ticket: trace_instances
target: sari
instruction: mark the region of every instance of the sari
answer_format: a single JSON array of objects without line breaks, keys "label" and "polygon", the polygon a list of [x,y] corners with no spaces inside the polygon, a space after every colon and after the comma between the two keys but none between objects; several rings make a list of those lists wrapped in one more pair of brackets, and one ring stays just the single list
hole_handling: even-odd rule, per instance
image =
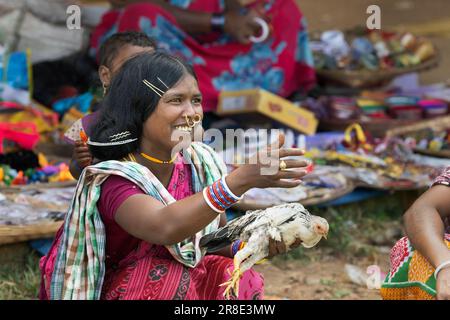
[{"label": "sari", "polygon": [[[96,205],[100,196],[102,183],[111,175],[118,175],[131,181],[146,193],[156,198],[166,205],[176,201],[172,194],[178,194],[178,197],[186,197],[196,192],[201,191],[203,187],[212,183],[225,173],[226,168],[211,148],[199,143],[193,143],[188,154],[191,171],[190,179],[186,179],[186,171],[182,163],[175,166],[170,185],[167,190],[148,169],[134,162],[106,161],[86,168],[81,176],[63,226],[58,233],[48,255],[41,259],[42,280],[40,299],[167,299],[223,299],[223,287],[218,286],[229,278],[228,270],[233,264],[232,259],[220,256],[206,255],[204,250],[198,245],[200,237],[217,229],[219,224],[220,216],[192,237],[172,246],[155,245],[141,240],[123,259],[113,264],[107,262],[105,226]],[[236,299],[262,299],[263,280],[261,276],[252,270],[243,276],[243,290]],[[192,184],[192,191],[187,187]]]},{"label": "sari", "polygon": [[[394,246],[391,251],[390,258],[390,270],[382,284],[380,292],[383,299],[388,300],[434,300],[436,297],[436,279],[434,275],[435,269],[420,252],[414,249],[407,237],[402,237]],[[443,185],[450,186],[450,166],[434,181],[433,185]],[[444,242],[450,250],[450,233],[445,233]]]},{"label": "sari", "polygon": [[[96,55],[101,44],[114,33],[133,30],[143,32],[157,41],[159,48],[183,59],[192,65],[199,81],[199,86],[203,96],[203,108],[205,112],[215,111],[220,91],[228,91],[261,88],[284,97],[288,97],[299,90],[305,92],[313,87],[316,79],[313,64],[313,58],[309,44],[306,21],[294,0],[259,0],[272,28],[270,37],[262,43],[240,44],[225,34],[215,33],[193,36],[183,31],[171,13],[152,3],[138,3],[129,5],[122,9],[114,9],[104,14],[101,21],[92,34],[90,48],[92,55]],[[189,10],[211,13],[223,12],[225,3],[221,0],[167,0],[173,5]]]}]

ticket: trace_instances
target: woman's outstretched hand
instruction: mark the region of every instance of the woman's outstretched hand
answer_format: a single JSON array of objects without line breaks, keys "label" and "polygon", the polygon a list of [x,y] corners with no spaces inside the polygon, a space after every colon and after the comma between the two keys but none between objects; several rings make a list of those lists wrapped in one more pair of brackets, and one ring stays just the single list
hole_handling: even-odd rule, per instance
[{"label": "woman's outstretched hand", "polygon": [[286,166],[286,170],[280,170],[280,163],[282,158],[292,156],[302,156],[305,151],[297,148],[291,148],[281,149],[284,143],[285,137],[282,133],[277,141],[265,148],[261,150],[244,164],[239,167],[227,176],[226,181],[230,188],[235,194],[240,195],[244,193],[251,188],[260,188],[277,187],[288,188],[298,186],[302,182],[301,178],[307,174],[306,168],[309,164],[306,160],[284,160]]}]

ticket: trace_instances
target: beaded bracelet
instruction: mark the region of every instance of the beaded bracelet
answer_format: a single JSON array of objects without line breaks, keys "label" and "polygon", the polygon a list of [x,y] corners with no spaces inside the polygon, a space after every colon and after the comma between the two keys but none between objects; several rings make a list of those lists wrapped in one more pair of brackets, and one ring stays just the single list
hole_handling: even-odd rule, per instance
[{"label": "beaded bracelet", "polygon": [[246,243],[241,240],[237,240],[235,241],[234,241],[231,247],[231,256],[233,257],[235,256],[237,252],[244,248],[244,247]]},{"label": "beaded bracelet", "polygon": [[203,189],[203,194],[205,201],[212,209],[218,213],[223,213],[224,211],[242,198],[235,195],[230,189],[226,183],[225,179],[226,175],[219,180],[215,182],[211,185]]}]

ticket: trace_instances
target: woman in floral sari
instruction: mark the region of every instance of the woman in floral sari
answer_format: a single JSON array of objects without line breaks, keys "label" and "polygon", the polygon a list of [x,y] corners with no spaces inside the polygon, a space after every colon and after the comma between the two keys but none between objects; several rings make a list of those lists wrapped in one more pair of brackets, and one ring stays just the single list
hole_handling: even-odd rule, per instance
[{"label": "woman in floral sari", "polygon": [[[309,44],[306,21],[294,0],[256,0],[250,1],[228,0],[114,0],[112,10],[106,13],[92,34],[91,47],[94,53],[101,43],[113,33],[131,30],[139,30],[154,38],[162,48],[190,63],[198,76],[200,88],[203,94],[203,107],[206,112],[215,111],[219,92],[255,88],[259,87],[285,97],[299,91],[303,93],[312,88],[315,82],[315,73],[313,67],[313,60]],[[261,18],[267,22],[270,27],[270,34],[266,41],[256,43],[250,42],[251,36],[258,36],[261,27],[255,22],[255,17]],[[240,4],[245,2],[250,4],[244,7]]]},{"label": "woman in floral sari", "polygon": [[381,294],[384,299],[410,300],[415,299],[431,299],[450,300],[450,232],[448,222],[450,218],[450,166],[435,181],[432,187],[419,198],[405,214],[405,223],[407,236],[398,241],[391,252],[391,268],[381,288]]},{"label": "woman in floral sari", "polygon": [[[255,187],[292,187],[300,184],[300,178],[306,174],[304,160],[286,160],[281,170],[271,175],[265,175],[260,159],[240,167],[227,176],[224,163],[211,148],[199,142],[191,142],[195,130],[201,130],[202,98],[194,71],[182,61],[163,53],[142,53],[125,63],[114,79],[104,101],[108,108],[103,108],[88,142],[93,155],[100,163],[86,167],[82,173],[64,223],[50,252],[41,261],[42,276],[41,299],[222,299],[224,290],[220,285],[228,279],[236,243],[209,255],[199,245],[200,237],[215,230],[226,223],[225,209],[235,203],[246,190]],[[243,274],[237,299],[263,299],[263,279],[253,269]],[[282,138],[270,146],[270,150],[282,157],[304,154],[298,149],[279,149],[284,142]],[[172,152],[178,145],[178,139],[173,139],[173,134],[188,137],[184,152]],[[285,252],[282,242],[270,242],[270,256]]]}]

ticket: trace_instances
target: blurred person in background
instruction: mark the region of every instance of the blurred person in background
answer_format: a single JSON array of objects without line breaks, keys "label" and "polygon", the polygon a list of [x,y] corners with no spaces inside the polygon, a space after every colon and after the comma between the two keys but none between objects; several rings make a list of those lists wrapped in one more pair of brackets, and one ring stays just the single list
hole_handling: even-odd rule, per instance
[{"label": "blurred person in background", "polygon": [[[284,97],[288,97],[295,93],[304,94],[315,85],[315,75],[305,19],[294,0],[152,0],[145,1],[128,0],[113,0],[111,10],[104,14],[100,23],[93,32],[91,40],[91,53],[94,55],[103,42],[112,34],[129,30],[140,30],[156,40],[160,48],[183,59],[192,65],[199,79],[199,85],[204,97],[203,104],[206,115],[216,109],[219,92],[245,89],[262,88]],[[264,30],[261,26],[262,19],[268,27],[268,38],[261,42],[252,42],[252,37],[259,37]]]}]

